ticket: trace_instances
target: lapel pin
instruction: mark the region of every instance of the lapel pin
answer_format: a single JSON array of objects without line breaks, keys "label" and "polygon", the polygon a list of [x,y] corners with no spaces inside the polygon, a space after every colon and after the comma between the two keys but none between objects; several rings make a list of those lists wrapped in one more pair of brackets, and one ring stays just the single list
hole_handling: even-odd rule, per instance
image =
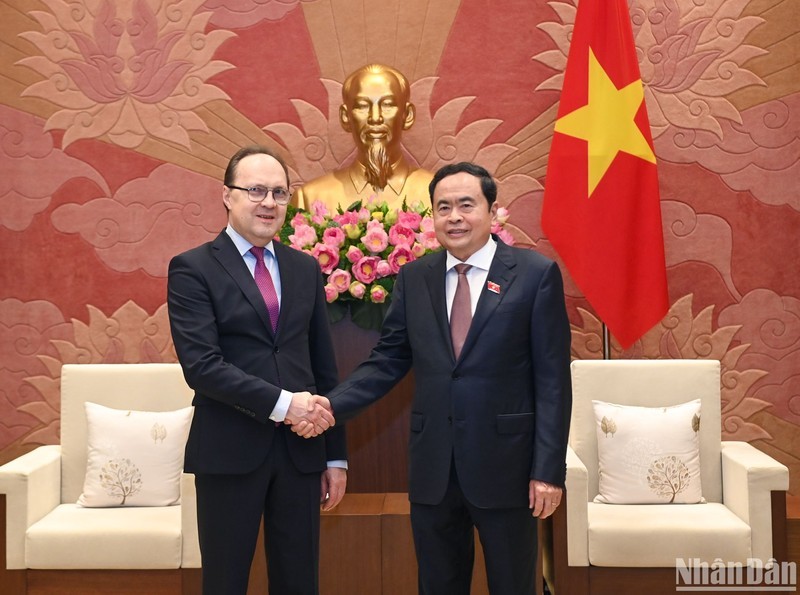
[{"label": "lapel pin", "polygon": [[496,283],[489,281],[487,281],[487,289],[492,292],[498,294],[500,294],[500,286]]}]

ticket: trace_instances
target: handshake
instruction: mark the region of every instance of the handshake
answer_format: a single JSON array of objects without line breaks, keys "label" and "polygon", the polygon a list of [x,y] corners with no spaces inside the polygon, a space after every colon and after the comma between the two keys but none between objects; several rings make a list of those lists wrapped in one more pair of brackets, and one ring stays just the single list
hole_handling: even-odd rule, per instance
[{"label": "handshake", "polygon": [[330,401],[325,397],[307,392],[301,392],[292,394],[292,400],[285,417],[284,423],[291,426],[292,431],[304,438],[312,438],[320,435],[326,430],[335,425],[335,421]]}]

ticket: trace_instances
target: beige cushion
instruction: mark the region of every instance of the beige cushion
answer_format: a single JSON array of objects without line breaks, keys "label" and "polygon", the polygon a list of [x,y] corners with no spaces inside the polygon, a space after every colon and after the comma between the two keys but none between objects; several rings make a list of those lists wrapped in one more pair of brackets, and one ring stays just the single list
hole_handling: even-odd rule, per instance
[{"label": "beige cushion", "polygon": [[169,506],[180,502],[180,485],[186,442],[194,408],[188,407],[173,411],[152,412],[114,409],[86,402],[88,456],[83,491],[77,501],[81,506],[90,507],[119,506]]},{"label": "beige cushion", "polygon": [[697,503],[702,501],[698,431],[700,423],[700,399],[677,405],[661,407],[626,406],[593,400],[598,445],[599,493],[593,501],[608,504],[636,504]]},{"label": "beige cushion", "polygon": [[674,567],[677,558],[690,559],[697,558],[710,565],[717,558],[730,562],[739,562],[743,564],[751,557],[751,528],[722,504],[652,505],[611,505],[588,503],[589,563],[598,566],[627,567]]},{"label": "beige cushion", "polygon": [[76,504],[62,504],[28,529],[25,545],[26,567],[37,569],[158,569],[180,567],[182,550],[181,523],[181,507],[82,508]]},{"label": "beige cushion", "polygon": [[61,503],[75,503],[82,492],[86,474],[87,452],[87,424],[85,402],[91,402],[117,409],[134,409],[144,411],[171,411],[191,406],[193,392],[186,384],[179,364],[66,364],[62,367],[61,386],[61,439],[62,453],[61,476]]},{"label": "beige cushion", "polygon": [[577,360],[572,363],[573,403],[569,443],[587,468],[589,500],[599,494],[597,439],[596,423],[592,402],[596,400],[632,406],[657,407],[677,405],[698,397],[702,404],[702,421],[699,432],[702,494],[708,502],[722,502],[720,445],[721,437],[720,379],[720,362],[710,360]]}]

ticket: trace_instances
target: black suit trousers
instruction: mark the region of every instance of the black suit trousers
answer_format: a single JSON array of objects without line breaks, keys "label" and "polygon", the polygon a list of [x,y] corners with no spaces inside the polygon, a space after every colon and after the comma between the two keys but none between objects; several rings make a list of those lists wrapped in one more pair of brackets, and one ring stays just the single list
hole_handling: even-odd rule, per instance
[{"label": "black suit trousers", "polygon": [[318,564],[320,509],[320,473],[300,473],[290,461],[286,443],[288,427],[276,428],[270,452],[264,463],[249,474],[196,474],[199,538],[203,568],[202,575],[204,595],[245,595],[258,535],[259,521],[263,513],[270,595],[319,595]]},{"label": "black suit trousers", "polygon": [[535,591],[535,577],[537,550],[537,524],[528,507],[502,508],[477,508],[464,497],[454,465],[451,465],[450,479],[443,501],[437,505],[411,504],[411,520],[419,571],[419,595],[470,595],[474,556],[474,528],[477,528],[484,554],[490,595],[532,595]]}]

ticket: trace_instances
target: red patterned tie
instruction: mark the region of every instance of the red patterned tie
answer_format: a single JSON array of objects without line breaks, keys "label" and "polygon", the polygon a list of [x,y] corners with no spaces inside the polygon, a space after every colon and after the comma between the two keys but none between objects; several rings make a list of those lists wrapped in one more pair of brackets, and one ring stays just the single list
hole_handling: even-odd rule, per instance
[{"label": "red patterned tie", "polygon": [[256,257],[255,276],[255,281],[262,295],[267,307],[273,331],[276,332],[279,313],[279,304],[277,295],[271,275],[264,262],[264,247],[253,246],[249,251]]},{"label": "red patterned tie", "polygon": [[450,322],[451,336],[455,357],[458,360],[463,346],[471,323],[472,317],[470,293],[469,284],[465,274],[472,268],[471,265],[459,264],[454,267],[458,275],[458,280],[451,311]]}]

